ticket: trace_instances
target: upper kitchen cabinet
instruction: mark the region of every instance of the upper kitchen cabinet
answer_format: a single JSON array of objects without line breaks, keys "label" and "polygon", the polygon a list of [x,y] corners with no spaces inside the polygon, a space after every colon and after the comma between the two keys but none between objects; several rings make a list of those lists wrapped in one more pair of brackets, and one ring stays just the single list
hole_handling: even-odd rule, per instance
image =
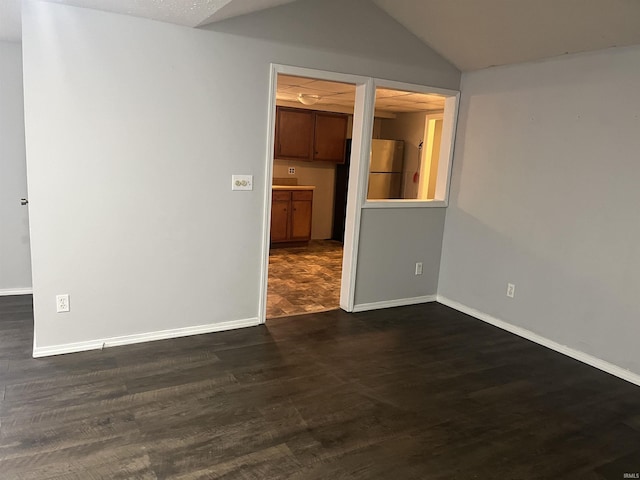
[{"label": "upper kitchen cabinet", "polygon": [[314,118],[313,111],[308,110],[277,107],[276,120],[275,158],[285,159],[309,160],[312,152],[312,144],[314,125]]},{"label": "upper kitchen cabinet", "polygon": [[345,114],[334,113],[284,107],[277,107],[276,114],[275,158],[287,160],[324,161],[339,163],[344,162],[344,157],[348,118]]},{"label": "upper kitchen cabinet", "polygon": [[314,150],[313,161],[329,161],[339,163],[343,163],[345,159],[345,145],[348,120],[347,115],[323,112],[315,112]]}]

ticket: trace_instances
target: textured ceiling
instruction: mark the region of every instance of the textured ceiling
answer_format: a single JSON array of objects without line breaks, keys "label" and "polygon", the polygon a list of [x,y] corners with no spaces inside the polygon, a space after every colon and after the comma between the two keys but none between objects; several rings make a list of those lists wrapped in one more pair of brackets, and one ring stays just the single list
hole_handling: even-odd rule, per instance
[{"label": "textured ceiling", "polygon": [[373,0],[377,5],[460,69],[466,71],[497,65],[526,62],[564,54],[596,50],[610,47],[640,44],[640,0]]},{"label": "textured ceiling", "polygon": [[[640,0],[371,0],[376,4],[448,60],[465,72],[496,65],[526,62],[564,54],[596,50],[610,47],[640,44]],[[296,0],[45,0],[52,2],[125,14],[193,27],[291,2]],[[21,41],[20,0],[0,0],[0,40]]]},{"label": "textured ceiling", "polygon": [[225,19],[230,18],[265,9],[292,2],[296,0],[233,0],[228,2],[225,6],[217,10],[207,18],[200,22],[200,25],[204,25]]},{"label": "textured ceiling", "polygon": [[110,0],[47,0],[48,2],[106,11],[151,19],[185,26],[194,27],[233,0]]},{"label": "textured ceiling", "polygon": [[[193,27],[230,17],[269,8],[293,1],[294,0],[44,0],[50,2],[134,16],[186,26]],[[0,0],[0,39],[11,41],[21,41],[21,0]]]}]

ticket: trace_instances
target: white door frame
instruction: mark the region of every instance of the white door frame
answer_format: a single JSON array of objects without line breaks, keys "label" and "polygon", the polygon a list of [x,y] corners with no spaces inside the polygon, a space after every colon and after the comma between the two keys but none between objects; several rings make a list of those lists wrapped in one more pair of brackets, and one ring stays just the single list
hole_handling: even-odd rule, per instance
[{"label": "white door frame", "polygon": [[277,79],[278,74],[294,75],[324,80],[356,84],[356,96],[353,121],[352,146],[349,179],[340,298],[340,307],[349,312],[353,311],[354,305],[361,211],[364,200],[367,170],[373,126],[375,95],[375,88],[373,78],[277,64],[271,64],[270,83],[270,94],[268,114],[268,135],[265,170],[262,253],[262,272],[260,288],[259,317],[260,323],[266,323],[266,317],[270,236],[271,208],[276,105]]}]

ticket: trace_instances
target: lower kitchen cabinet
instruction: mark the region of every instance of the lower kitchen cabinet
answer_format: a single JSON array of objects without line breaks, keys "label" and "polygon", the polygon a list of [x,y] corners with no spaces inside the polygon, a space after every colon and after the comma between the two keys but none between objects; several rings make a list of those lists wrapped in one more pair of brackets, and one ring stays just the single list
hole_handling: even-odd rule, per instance
[{"label": "lower kitchen cabinet", "polygon": [[272,196],[271,235],[271,243],[294,242],[308,242],[311,238],[313,190],[274,190]]},{"label": "lower kitchen cabinet", "polygon": [[284,242],[289,241],[289,233],[291,202],[291,192],[285,191],[274,191],[272,197],[271,231],[271,242]]}]

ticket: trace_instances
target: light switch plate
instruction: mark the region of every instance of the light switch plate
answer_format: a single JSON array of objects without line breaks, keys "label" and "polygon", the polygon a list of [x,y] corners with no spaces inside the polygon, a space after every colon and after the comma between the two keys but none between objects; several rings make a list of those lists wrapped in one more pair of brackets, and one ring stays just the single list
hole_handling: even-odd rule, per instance
[{"label": "light switch plate", "polygon": [[253,190],[253,175],[232,175],[232,190],[243,190],[248,191]]}]

